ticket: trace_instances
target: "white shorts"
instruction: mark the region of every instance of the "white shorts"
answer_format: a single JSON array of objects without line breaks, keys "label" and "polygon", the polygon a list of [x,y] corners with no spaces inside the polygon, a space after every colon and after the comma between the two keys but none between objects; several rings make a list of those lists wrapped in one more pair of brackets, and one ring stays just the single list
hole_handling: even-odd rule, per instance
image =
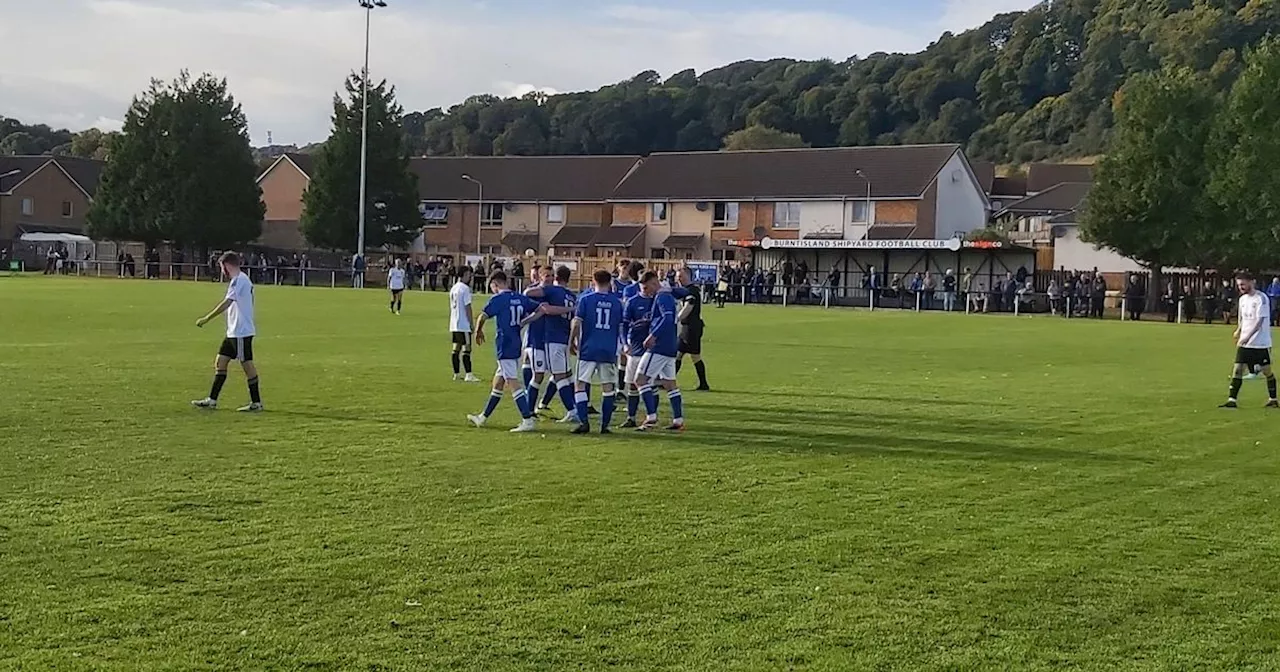
[{"label": "white shorts", "polygon": [[554,375],[566,375],[571,372],[569,359],[568,344],[558,344],[548,343],[546,346],[546,360],[547,370]]},{"label": "white shorts", "polygon": [[624,374],[624,382],[628,384],[635,384],[638,374],[640,370],[641,356],[629,356],[626,361],[626,366]]},{"label": "white shorts", "polygon": [[676,358],[658,354],[649,351],[644,354],[639,363],[639,374],[647,378],[649,382],[660,381],[676,381]]},{"label": "white shorts", "polygon": [[596,383],[608,385],[617,385],[617,365],[613,363],[582,361],[578,361],[577,381],[589,384]]},{"label": "white shorts", "polygon": [[520,371],[519,360],[512,359],[508,360],[498,360],[498,367],[495,375],[500,376],[508,380],[520,380]]},{"label": "white shorts", "polygon": [[524,352],[525,360],[534,373],[545,373],[547,370],[547,356],[545,350],[530,348],[526,348]]}]

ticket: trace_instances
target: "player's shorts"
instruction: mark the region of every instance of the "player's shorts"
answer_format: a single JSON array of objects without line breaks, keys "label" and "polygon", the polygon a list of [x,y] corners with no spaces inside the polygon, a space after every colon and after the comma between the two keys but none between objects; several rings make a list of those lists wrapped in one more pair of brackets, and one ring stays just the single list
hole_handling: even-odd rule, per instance
[{"label": "player's shorts", "polygon": [[629,385],[635,384],[639,373],[642,356],[639,355],[635,356],[627,356],[624,372],[624,382]]},{"label": "player's shorts", "polygon": [[451,342],[461,350],[466,351],[470,350],[472,345],[472,336],[471,332],[455,331],[451,333]]},{"label": "player's shorts", "polygon": [[676,380],[676,358],[650,352],[645,353],[639,364],[639,375],[643,376],[651,382]]},{"label": "player's shorts", "polygon": [[253,336],[235,338],[229,337],[223,340],[218,353],[221,356],[236,360],[240,362],[249,362],[254,361],[252,344],[253,340]]},{"label": "player's shorts", "polygon": [[400,288],[390,288],[390,292],[391,292],[393,296],[401,294],[404,290],[403,286]]},{"label": "player's shorts", "polygon": [[520,367],[518,359],[503,359],[498,361],[498,367],[495,375],[500,376],[507,380],[518,380],[520,377]]},{"label": "player's shorts", "polygon": [[681,330],[679,334],[678,351],[683,354],[692,355],[701,355],[701,342],[703,334],[702,328],[698,327]]},{"label": "player's shorts", "polygon": [[571,372],[569,359],[568,344],[547,343],[545,353],[547,369],[552,375],[566,375]]},{"label": "player's shorts", "polygon": [[590,384],[597,383],[605,385],[617,385],[617,364],[606,362],[592,362],[579,360],[576,379],[580,382]]},{"label": "player's shorts", "polygon": [[544,349],[526,348],[524,352],[525,360],[534,373],[543,373],[547,372],[547,354]]},{"label": "player's shorts", "polygon": [[1247,366],[1251,371],[1256,368],[1266,367],[1271,365],[1270,348],[1260,348],[1238,347],[1234,363]]}]

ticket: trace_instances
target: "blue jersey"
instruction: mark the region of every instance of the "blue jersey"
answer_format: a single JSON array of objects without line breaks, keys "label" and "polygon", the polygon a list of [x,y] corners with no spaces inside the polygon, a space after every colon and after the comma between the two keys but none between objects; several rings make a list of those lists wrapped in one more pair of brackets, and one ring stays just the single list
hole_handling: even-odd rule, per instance
[{"label": "blue jersey", "polygon": [[[529,349],[540,350],[545,349],[545,327],[544,323],[545,319],[540,319],[531,323],[525,328],[524,335],[524,347]],[[535,304],[545,302],[543,299],[532,299]],[[530,289],[541,287],[541,284],[533,284]]]},{"label": "blue jersey", "polygon": [[616,278],[612,280],[612,290],[614,294],[620,297],[624,295],[627,287],[637,284],[628,279],[622,278]]},{"label": "blue jersey", "polygon": [[638,357],[644,354],[644,341],[648,338],[650,327],[650,320],[654,299],[641,294],[637,294],[626,301],[624,312],[623,327],[625,334],[628,355]]},{"label": "blue jersey", "polygon": [[536,310],[538,305],[535,301],[508,289],[492,296],[482,312],[495,322],[496,335],[494,340],[497,360],[518,360],[521,353],[521,321]]},{"label": "blue jersey", "polygon": [[622,288],[621,296],[624,302],[628,301],[633,298],[640,295],[640,283],[636,282],[633,282]]},{"label": "blue jersey", "polygon": [[676,298],[671,292],[661,292],[655,297],[650,317],[650,326],[649,335],[656,337],[656,343],[651,350],[654,354],[675,357],[678,351],[678,312]]},{"label": "blue jersey", "polygon": [[612,294],[600,293],[593,293],[584,297],[578,302],[575,315],[581,322],[578,350],[579,361],[606,363],[615,363],[618,357],[617,350],[620,341],[623,306],[621,299]]},{"label": "blue jersey", "polygon": [[[538,321],[542,324],[544,344],[569,345],[571,326],[573,312],[562,316],[545,315]],[[576,296],[572,291],[562,286],[554,285],[543,288],[543,301],[552,306],[574,308],[576,301]]]}]

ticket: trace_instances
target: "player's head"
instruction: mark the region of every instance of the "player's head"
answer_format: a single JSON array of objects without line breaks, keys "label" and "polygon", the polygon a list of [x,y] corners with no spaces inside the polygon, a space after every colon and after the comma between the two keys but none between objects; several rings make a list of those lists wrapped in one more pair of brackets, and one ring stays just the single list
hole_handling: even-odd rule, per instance
[{"label": "player's head", "polygon": [[692,276],[690,271],[687,267],[681,266],[677,271],[677,281],[682,287],[691,284]]},{"label": "player's head", "polygon": [[1238,290],[1242,293],[1249,293],[1254,292],[1256,280],[1254,276],[1248,272],[1243,271],[1236,274],[1235,278]]},{"label": "player's head", "polygon": [[596,288],[599,293],[606,294],[611,292],[613,277],[609,271],[602,269],[594,271],[593,278]]},{"label": "player's head", "polygon": [[653,271],[645,271],[639,280],[641,284],[643,294],[647,297],[652,297],[657,294],[661,287],[661,283],[658,274]]},{"label": "player's head", "polygon": [[558,285],[566,285],[570,282],[572,275],[572,271],[566,266],[561,265],[555,269],[555,280]]},{"label": "player's head", "polygon": [[545,286],[552,285],[556,277],[555,270],[550,266],[545,266],[540,269],[540,274],[538,280]]},{"label": "player's head", "polygon": [[640,281],[644,270],[644,264],[638,261],[631,261],[627,269],[627,276],[633,281]]},{"label": "player's head", "polygon": [[469,285],[472,277],[472,269],[468,266],[464,265],[458,272],[459,281]]},{"label": "player's head", "polygon": [[530,270],[530,281],[535,283],[539,282],[542,276],[542,268],[540,264],[534,264]]},{"label": "player's head", "polygon": [[227,251],[222,254],[219,259],[220,266],[225,273],[229,275],[239,270],[241,266],[241,260],[238,254],[232,251]]},{"label": "player's head", "polygon": [[617,263],[616,267],[618,276],[619,278],[623,278],[627,276],[631,261],[624,259],[620,259]]},{"label": "player's head", "polygon": [[398,269],[402,269],[404,265],[404,263],[403,259],[399,258],[398,257],[395,261],[395,267]]},{"label": "player's head", "polygon": [[507,289],[508,285],[508,278],[504,271],[494,271],[489,277],[489,284],[490,288],[493,293],[498,293]]}]

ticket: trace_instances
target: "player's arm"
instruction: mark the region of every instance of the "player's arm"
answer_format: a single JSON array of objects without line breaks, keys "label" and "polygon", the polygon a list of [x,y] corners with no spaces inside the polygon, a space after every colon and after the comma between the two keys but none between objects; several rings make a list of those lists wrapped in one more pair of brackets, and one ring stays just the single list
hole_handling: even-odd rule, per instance
[{"label": "player's arm", "polygon": [[197,326],[202,327],[209,322],[225,312],[234,302],[233,297],[227,296],[211,311],[197,321]]},{"label": "player's arm", "polygon": [[473,337],[476,343],[480,345],[483,345],[485,341],[484,326],[489,318],[488,312],[481,312],[477,322],[475,324],[474,334]]},{"label": "player's arm", "polygon": [[654,304],[654,315],[651,319],[650,334],[644,344],[647,350],[651,348],[656,344],[658,331],[674,319],[674,306],[671,302],[662,300],[662,298],[670,299],[670,297],[661,297]]},{"label": "player's arm", "polygon": [[524,293],[525,296],[530,298],[539,299],[545,298],[546,293],[544,288],[540,286],[527,288]]},{"label": "player's arm", "polygon": [[582,329],[582,317],[575,316],[571,323],[571,331],[569,339],[569,350],[570,354],[575,356],[578,354],[578,350],[577,346]]},{"label": "player's arm", "polygon": [[686,301],[679,313],[678,319],[682,324],[687,320],[694,310],[694,305],[693,301]]}]

